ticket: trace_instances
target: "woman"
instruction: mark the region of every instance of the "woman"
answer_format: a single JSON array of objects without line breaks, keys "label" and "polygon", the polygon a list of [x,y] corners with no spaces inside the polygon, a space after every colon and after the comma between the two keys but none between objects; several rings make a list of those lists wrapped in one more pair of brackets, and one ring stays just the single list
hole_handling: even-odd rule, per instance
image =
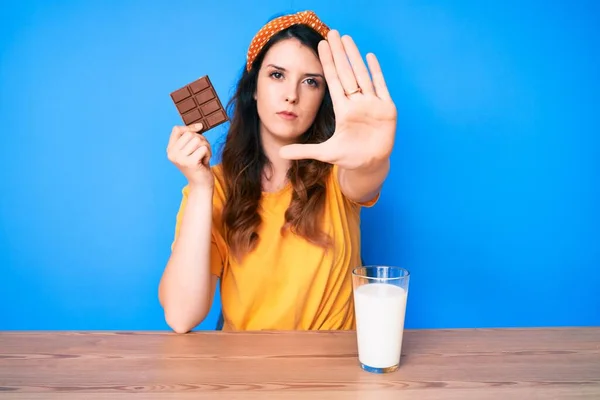
[{"label": "woman", "polygon": [[172,252],[160,283],[159,298],[168,324],[175,332],[186,333],[201,323],[209,312],[219,277],[225,330],[294,329],[355,329],[352,292],[351,269],[360,264],[360,207],[374,205],[388,171],[396,125],[396,109],[387,89],[376,56],[367,54],[368,70],[352,39],[328,28],[313,12],[306,11],[277,18],[260,29],[249,46],[246,66],[231,102],[233,113],[220,164],[210,167],[211,148],[206,139],[197,133],[199,126],[177,126],[173,128],[167,150],[169,159],[178,167],[188,180],[178,214]]}]

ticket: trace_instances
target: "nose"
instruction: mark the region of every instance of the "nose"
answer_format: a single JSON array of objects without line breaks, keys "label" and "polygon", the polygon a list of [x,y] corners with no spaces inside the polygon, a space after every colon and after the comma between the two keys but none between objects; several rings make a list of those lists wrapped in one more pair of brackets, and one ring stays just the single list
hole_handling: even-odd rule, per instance
[{"label": "nose", "polygon": [[296,104],[298,101],[298,89],[296,84],[291,83],[286,87],[285,98],[286,102],[293,104]]}]

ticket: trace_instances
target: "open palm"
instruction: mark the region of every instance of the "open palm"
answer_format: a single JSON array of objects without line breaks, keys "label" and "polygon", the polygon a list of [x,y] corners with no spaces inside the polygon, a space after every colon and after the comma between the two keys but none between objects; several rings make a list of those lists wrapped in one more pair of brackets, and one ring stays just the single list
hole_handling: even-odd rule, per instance
[{"label": "open palm", "polygon": [[396,127],[397,111],[389,93],[378,61],[373,53],[367,54],[368,70],[356,45],[349,36],[341,37],[335,29],[328,33],[327,41],[321,41],[318,48],[319,54],[330,93],[336,118],[335,132],[329,140],[319,144],[294,144],[282,147],[280,155],[288,159],[314,159],[338,165],[342,168],[348,169],[367,168],[388,158],[393,148]]}]

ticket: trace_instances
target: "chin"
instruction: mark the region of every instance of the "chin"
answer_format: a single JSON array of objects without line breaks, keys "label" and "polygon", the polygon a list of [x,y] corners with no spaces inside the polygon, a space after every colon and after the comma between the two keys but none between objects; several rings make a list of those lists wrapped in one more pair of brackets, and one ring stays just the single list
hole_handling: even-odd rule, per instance
[{"label": "chin", "polygon": [[299,132],[295,131],[291,132],[287,131],[282,131],[284,132],[274,132],[274,136],[279,139],[283,141],[290,142],[294,142],[298,140],[302,135],[303,132]]},{"label": "chin", "polygon": [[273,129],[268,129],[275,138],[281,141],[286,142],[296,142],[303,134],[306,130],[300,130],[289,126],[285,127],[278,126],[274,126]]}]

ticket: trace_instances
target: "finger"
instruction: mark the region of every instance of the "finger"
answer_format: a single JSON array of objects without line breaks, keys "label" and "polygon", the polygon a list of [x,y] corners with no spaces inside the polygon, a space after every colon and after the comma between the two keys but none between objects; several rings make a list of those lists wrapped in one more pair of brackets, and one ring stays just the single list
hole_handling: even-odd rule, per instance
[{"label": "finger", "polygon": [[193,134],[191,134],[196,136],[192,138],[187,142],[187,143],[181,150],[181,154],[184,156],[188,156],[192,154],[195,150],[201,146],[206,146],[206,143],[203,142],[199,134]]},{"label": "finger", "polygon": [[201,122],[193,125],[185,126],[177,126],[173,127],[171,134],[169,139],[168,148],[171,148],[184,133],[189,132],[197,132],[201,130],[203,126]]},{"label": "finger", "polygon": [[376,94],[379,98],[388,100],[391,99],[380,65],[376,57],[373,53],[369,53],[366,57],[373,80],[373,83],[375,88]]},{"label": "finger", "polygon": [[206,137],[201,134],[195,133],[189,133],[190,137],[190,141],[200,142],[198,143],[201,145],[203,145],[210,146],[210,145]]},{"label": "finger", "polygon": [[207,149],[207,156],[209,160],[211,156],[212,158],[212,151],[211,146],[207,139],[203,136],[202,135],[198,135],[196,136],[200,139],[200,143],[199,148],[204,147]]},{"label": "finger", "polygon": [[177,141],[174,146],[174,149],[177,151],[183,150],[188,144],[192,139],[199,138],[196,140],[200,140],[198,134],[187,131],[182,134],[182,135]]},{"label": "finger", "polygon": [[343,88],[347,92],[353,92],[358,86],[355,76],[349,61],[338,31],[336,30],[331,30],[328,34],[328,42],[330,46],[336,70]]},{"label": "finger", "polygon": [[292,160],[312,159],[324,162],[333,163],[337,160],[335,150],[331,148],[328,142],[325,142],[317,144],[293,144],[284,146],[280,148],[280,156],[285,159]]},{"label": "finger", "polygon": [[344,35],[341,40],[353,70],[356,81],[361,89],[363,93],[374,94],[374,88],[366,65],[358,48],[352,38],[348,35]]},{"label": "finger", "polygon": [[330,95],[334,104],[344,98],[345,94],[341,83],[337,74],[329,44],[326,40],[322,40],[318,46],[318,50],[326,81],[329,88]]},{"label": "finger", "polygon": [[210,144],[205,140],[201,145],[200,147],[205,147],[207,151],[207,159],[209,160],[212,156],[212,150]]},{"label": "finger", "polygon": [[209,147],[203,145],[199,147],[189,156],[189,157],[193,165],[198,165],[201,163],[206,166],[209,165],[210,157],[211,159],[212,154],[209,148]]}]

